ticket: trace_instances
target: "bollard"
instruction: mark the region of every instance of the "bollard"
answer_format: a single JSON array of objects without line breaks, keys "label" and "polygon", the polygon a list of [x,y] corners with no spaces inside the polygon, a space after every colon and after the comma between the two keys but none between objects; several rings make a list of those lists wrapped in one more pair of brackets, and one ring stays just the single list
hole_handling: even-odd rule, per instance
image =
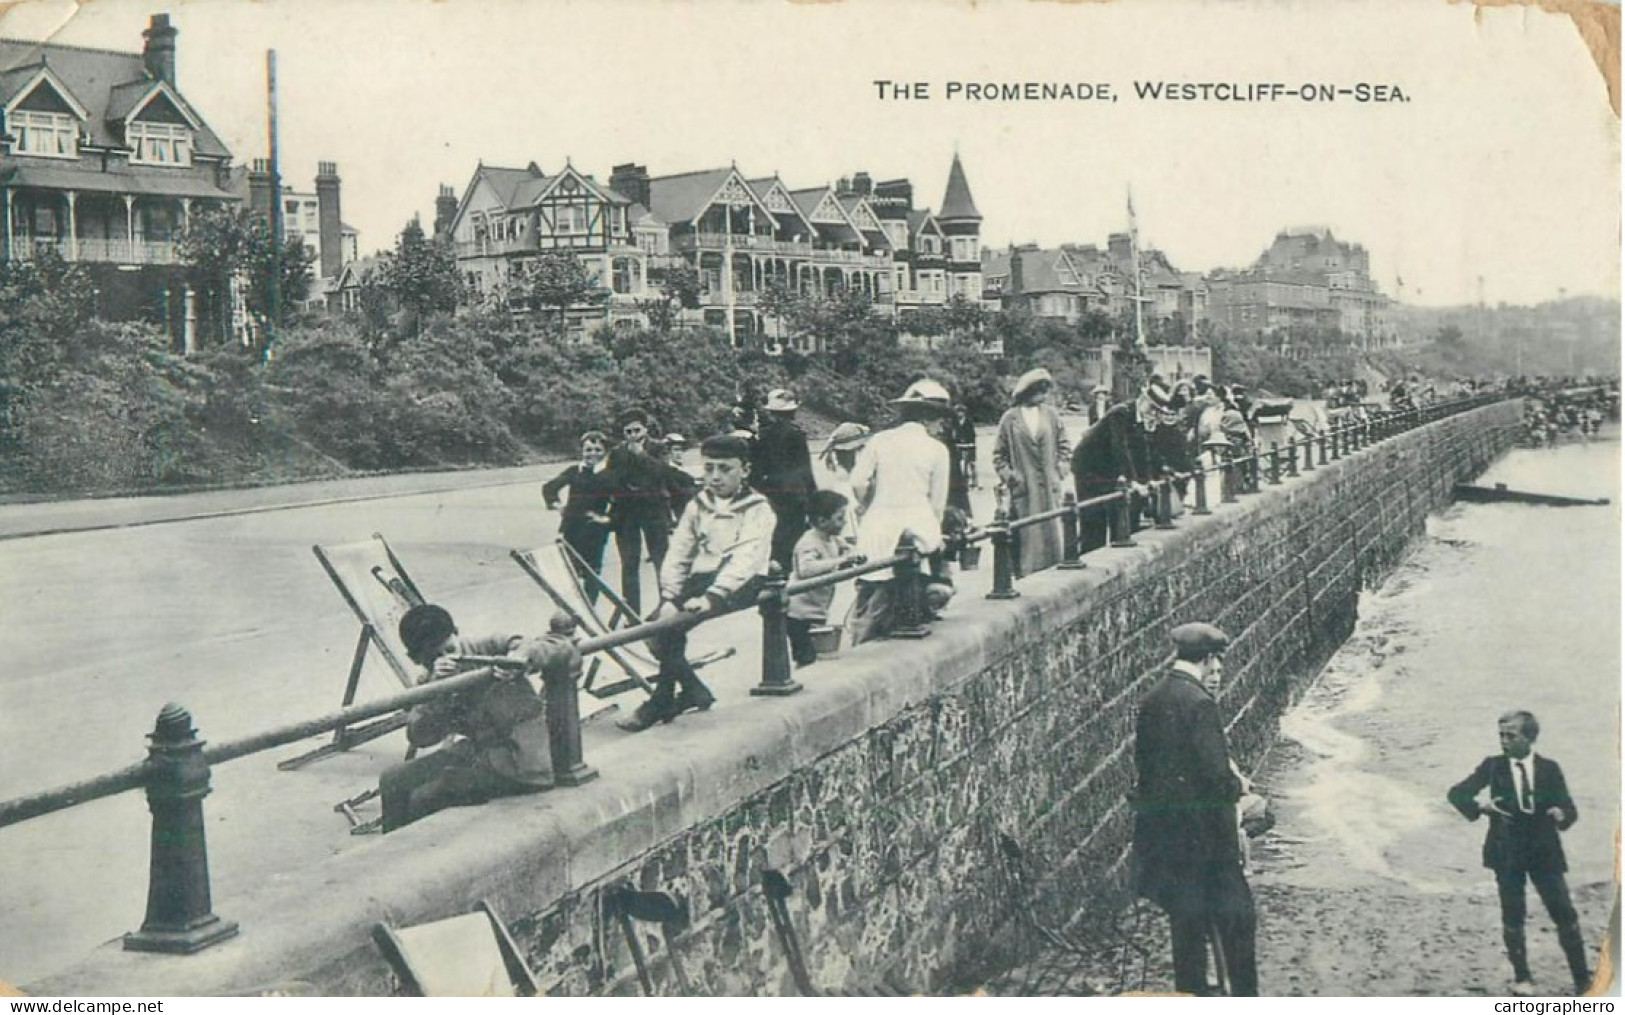
[{"label": "bollard", "polygon": [[992,599],[1009,599],[1019,597],[1019,592],[1014,589],[1013,542],[1006,511],[1001,506],[995,510],[993,522],[987,529],[994,549],[993,586],[985,598]]},{"label": "bollard", "polygon": [[210,791],[210,770],[189,714],[180,704],[165,704],[149,737],[145,790],[152,819],[148,901],[141,930],[123,936],[124,950],[191,954],[238,934],[238,924],[220,919],[212,911],[202,800]]},{"label": "bollard", "polygon": [[1081,569],[1086,566],[1080,555],[1080,534],[1081,518],[1074,493],[1066,490],[1063,495],[1062,506],[1069,509],[1061,518],[1063,525],[1063,560],[1057,565],[1057,569],[1070,570]]},{"label": "bollard", "polygon": [[1286,445],[1287,455],[1287,461],[1286,476],[1293,479],[1299,475],[1298,464],[1298,445],[1296,441],[1289,440]]},{"label": "bollard", "polygon": [[1307,435],[1302,439],[1303,451],[1303,471],[1307,472],[1315,470],[1314,453],[1314,446],[1315,438]]},{"label": "bollard", "polygon": [[1172,518],[1172,502],[1174,495],[1174,483],[1170,473],[1165,469],[1162,477],[1158,482],[1153,492],[1154,518],[1154,528],[1162,530],[1175,528]]},{"label": "bollard", "polygon": [[1110,546],[1116,548],[1131,547],[1136,545],[1132,537],[1132,518],[1131,503],[1133,498],[1131,489],[1126,477],[1119,477],[1118,492],[1120,497],[1112,516]]},{"label": "bollard", "polygon": [[1280,467],[1280,460],[1278,443],[1271,441],[1268,459],[1268,481],[1270,485],[1277,485],[1281,484]]},{"label": "bollard", "polygon": [[1194,476],[1195,488],[1195,506],[1192,514],[1199,516],[1212,514],[1208,505],[1207,490],[1206,484],[1208,479],[1208,473],[1199,461],[1195,466]]},{"label": "bollard", "polygon": [[762,625],[762,666],[760,683],[750,689],[751,696],[787,696],[803,689],[793,678],[786,623],[788,579],[782,566],[775,561],[770,566],[761,592],[758,597],[758,609]]},{"label": "bollard", "polygon": [[556,786],[578,786],[596,779],[599,772],[584,763],[579,702],[579,689],[583,666],[582,658],[573,640],[566,638],[548,639],[558,650],[550,654],[541,666],[541,681],[554,782]]},{"label": "bollard", "polygon": [[931,632],[926,625],[927,611],[925,604],[924,583],[921,573],[921,555],[911,536],[905,533],[899,540],[895,553],[904,557],[893,568],[893,591],[896,626],[889,635],[894,638],[911,639],[925,638]]},{"label": "bollard", "polygon": [[1220,483],[1221,503],[1234,503],[1238,500],[1236,492],[1237,480],[1236,471],[1239,465],[1231,458],[1227,456],[1220,460],[1221,479]]},{"label": "bollard", "polygon": [[1327,447],[1328,439],[1326,434],[1322,433],[1317,438],[1319,457],[1319,465],[1323,467],[1328,464],[1327,453]]}]

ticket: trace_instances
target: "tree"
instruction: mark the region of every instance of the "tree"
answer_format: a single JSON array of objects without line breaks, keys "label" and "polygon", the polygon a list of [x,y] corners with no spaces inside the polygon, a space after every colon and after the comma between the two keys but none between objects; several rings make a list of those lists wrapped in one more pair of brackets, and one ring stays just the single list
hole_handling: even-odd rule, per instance
[{"label": "tree", "polygon": [[220,343],[230,342],[232,327],[232,282],[243,283],[246,309],[262,327],[270,318],[270,280],[280,267],[277,326],[288,320],[291,306],[308,298],[315,255],[298,236],[286,237],[279,259],[271,231],[262,217],[245,209],[219,208],[194,212],[178,243],[178,257],[188,269],[188,280],[198,297],[200,320],[209,320]]},{"label": "tree", "polygon": [[574,306],[598,306],[608,299],[608,292],[599,280],[572,251],[551,251],[525,263],[513,285],[513,295],[529,308],[556,308],[561,329],[568,309]]},{"label": "tree", "polygon": [[394,250],[383,255],[379,268],[379,281],[400,309],[402,316],[396,339],[420,334],[426,321],[435,315],[453,313],[463,298],[464,288],[449,241],[442,238],[430,239],[426,237],[418,220],[415,216],[401,232]]},{"label": "tree", "polygon": [[680,311],[697,309],[707,288],[701,275],[692,265],[685,262],[665,270],[659,286],[659,296],[641,301],[639,306],[649,321],[650,327],[656,334],[668,335],[680,320]]}]

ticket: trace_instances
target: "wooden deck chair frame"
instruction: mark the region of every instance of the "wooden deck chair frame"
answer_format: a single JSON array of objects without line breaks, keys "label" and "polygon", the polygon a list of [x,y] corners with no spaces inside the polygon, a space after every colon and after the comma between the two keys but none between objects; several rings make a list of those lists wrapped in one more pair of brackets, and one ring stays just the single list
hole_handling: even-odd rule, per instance
[{"label": "wooden deck chair frame", "polygon": [[[522,997],[535,997],[539,991],[536,979],[524,961],[520,950],[501,919],[487,900],[481,899],[470,912],[481,913],[487,917],[505,968],[516,995]],[[372,929],[373,939],[408,996],[421,997],[429,996],[424,987],[424,973],[414,964],[410,948],[402,939],[399,932],[387,923],[379,922]]]},{"label": "wooden deck chair frame", "polygon": [[[410,689],[416,684],[406,660],[401,660],[377,628],[371,615],[358,601],[340,573],[328,549],[314,544],[312,552],[361,624],[349,671],[341,707],[347,707],[354,703],[360,677],[369,649],[375,648],[404,688]],[[402,712],[357,726],[338,728],[329,744],[277,764],[280,770],[295,770],[307,764],[338,754],[404,727],[407,722],[407,714]],[[418,605],[427,601],[395,553],[381,534],[375,532],[371,538],[377,541],[394,574],[382,575],[380,566],[372,568],[373,576],[407,606]]]},{"label": "wooden deck chair frame", "polygon": [[[559,580],[567,586],[559,590],[537,564],[536,553],[550,549],[545,546],[536,550],[510,550],[510,556],[559,608],[572,616],[585,631],[596,634],[639,625],[642,621],[634,610],[561,538],[551,545],[565,562]],[[596,657],[588,660],[582,688],[600,699],[610,697],[639,686],[648,694],[653,690],[648,680],[658,671],[659,666],[643,643],[633,643],[605,650],[605,654],[627,675],[625,679],[600,687],[596,681],[600,662]],[[735,654],[736,650],[730,647],[690,659],[690,665],[697,669]],[[607,621],[599,615],[587,596],[589,589],[609,603],[612,611]]]}]

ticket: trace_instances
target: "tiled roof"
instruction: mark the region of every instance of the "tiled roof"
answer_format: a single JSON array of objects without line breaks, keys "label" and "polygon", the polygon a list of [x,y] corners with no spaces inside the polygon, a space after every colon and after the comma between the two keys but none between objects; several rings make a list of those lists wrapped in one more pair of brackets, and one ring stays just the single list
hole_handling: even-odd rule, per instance
[{"label": "tiled roof", "polygon": [[656,218],[663,222],[674,225],[688,222],[698,216],[733,171],[729,167],[654,178],[649,180],[650,210]]},{"label": "tiled roof", "polygon": [[917,236],[927,222],[935,217],[929,209],[916,209],[910,211],[907,219],[910,237]]},{"label": "tiled roof", "polygon": [[[143,95],[153,82],[139,53],[116,52],[32,41],[0,39],[0,103],[9,102],[32,78],[42,59],[78,103],[91,114],[84,128],[96,146],[121,147],[124,141],[119,123],[130,107],[119,109],[114,96],[123,102],[131,92],[139,90]],[[188,102],[188,110],[201,124],[194,137],[193,152],[206,156],[229,157],[229,151]],[[132,107],[135,99],[126,100]]]},{"label": "tiled roof", "polygon": [[505,207],[511,208],[516,207],[516,197],[520,188],[525,185],[540,180],[545,180],[546,177],[534,163],[527,167],[520,169],[482,165],[477,169],[477,175],[482,176],[493,189]]},{"label": "tiled roof", "polygon": [[0,177],[0,183],[12,187],[23,186],[91,192],[230,200],[240,196],[231,189],[214,186],[212,173],[208,175],[151,173],[140,167],[111,164],[106,172],[79,168],[70,163],[59,165],[18,164],[14,161]]},{"label": "tiled roof", "polygon": [[953,158],[941,210],[937,218],[944,220],[969,219],[981,221],[981,216],[974,203],[959,156],[956,152]]}]

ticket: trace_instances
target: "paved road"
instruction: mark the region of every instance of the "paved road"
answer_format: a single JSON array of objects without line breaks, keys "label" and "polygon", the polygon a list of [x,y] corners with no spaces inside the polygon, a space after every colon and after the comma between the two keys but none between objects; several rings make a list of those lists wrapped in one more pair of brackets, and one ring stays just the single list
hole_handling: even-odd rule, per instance
[{"label": "paved road", "polygon": [[[203,736],[218,742],[337,708],[356,637],[356,623],[310,552],[311,545],[351,542],[384,532],[428,597],[452,607],[466,631],[543,631],[552,606],[507,557],[509,548],[539,546],[555,538],[557,515],[542,509],[538,484],[559,469],[556,465],[484,472],[390,477],[192,495],[0,506],[0,602],[7,604],[0,644],[0,800],[117,769],[141,758],[156,713],[170,700],[187,706]],[[145,903],[149,823],[142,797],[132,792],[0,831],[0,978],[17,984],[42,976],[139,924]],[[274,762],[299,752],[292,747],[219,766],[205,811],[216,909],[227,918],[234,893],[367,841],[351,837],[332,804],[374,784],[380,770],[400,759],[405,739],[397,734],[295,773],[278,773]],[[759,675],[759,622],[750,614],[706,624],[693,638],[696,651],[734,644],[740,655],[706,673],[722,700],[717,710],[771,706],[745,693]],[[586,753],[601,768],[638,743],[603,722],[588,725]],[[387,667],[377,660],[362,675],[361,700],[399,690]],[[979,601],[990,572],[986,568],[961,583],[965,601]],[[990,475],[991,431],[981,442],[984,476]],[[990,517],[991,493],[978,492],[978,518]]]}]

